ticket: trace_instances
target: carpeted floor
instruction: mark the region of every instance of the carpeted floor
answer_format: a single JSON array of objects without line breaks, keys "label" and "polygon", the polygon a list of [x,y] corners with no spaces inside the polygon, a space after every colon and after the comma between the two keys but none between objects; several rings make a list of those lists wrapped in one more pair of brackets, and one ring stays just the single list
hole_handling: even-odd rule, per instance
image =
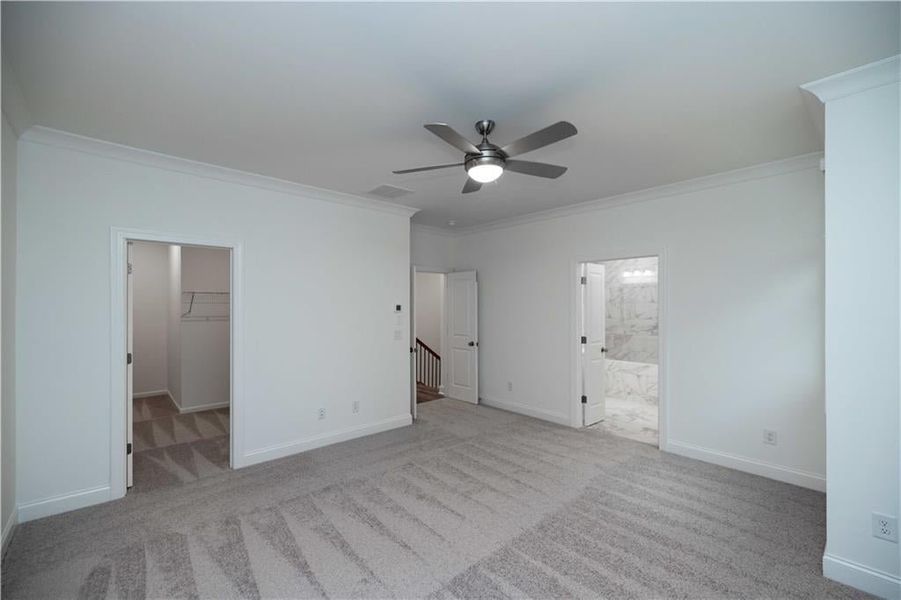
[{"label": "carpeted floor", "polygon": [[820,577],[820,563],[825,536],[823,494],[659,452],[650,446],[597,431],[571,429],[492,409],[446,399],[421,404],[416,425],[172,487],[130,495],[123,500],[21,525],[3,561],[3,598],[258,598],[488,598],[527,597],[540,598],[852,598],[864,595]]},{"label": "carpeted floor", "polygon": [[167,396],[156,396],[134,400],[134,485],[130,492],[142,492],[186,483],[224,472],[229,468],[229,408],[224,408],[180,414]]}]

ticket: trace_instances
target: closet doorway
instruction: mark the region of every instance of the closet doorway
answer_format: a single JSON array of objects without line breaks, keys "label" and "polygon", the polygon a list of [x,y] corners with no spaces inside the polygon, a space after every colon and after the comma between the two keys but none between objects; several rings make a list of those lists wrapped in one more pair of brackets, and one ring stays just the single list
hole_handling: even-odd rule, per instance
[{"label": "closet doorway", "polygon": [[231,377],[232,253],[230,248],[170,244],[150,241],[128,240],[126,250],[126,486],[136,493],[179,485],[221,473],[231,467]]}]

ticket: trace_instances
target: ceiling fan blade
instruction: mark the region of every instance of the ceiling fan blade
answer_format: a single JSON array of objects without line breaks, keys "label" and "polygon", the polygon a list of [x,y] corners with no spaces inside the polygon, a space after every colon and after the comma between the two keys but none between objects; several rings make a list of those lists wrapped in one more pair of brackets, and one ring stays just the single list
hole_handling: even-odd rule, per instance
[{"label": "ceiling fan blade", "polygon": [[431,166],[408,169],[402,170],[397,170],[391,172],[397,174],[404,174],[425,171],[441,169],[455,167],[463,166],[463,163],[454,163],[452,164],[448,164]]},{"label": "ceiling fan blade", "polygon": [[480,154],[480,152],[478,148],[464,137],[448,125],[444,123],[430,123],[424,125],[425,128],[445,141],[456,148],[466,153]]},{"label": "ceiling fan blade", "polygon": [[478,191],[482,186],[482,184],[470,178],[468,178],[463,188],[461,193],[465,193],[464,194]]},{"label": "ceiling fan blade", "polygon": [[561,121],[556,123],[517,140],[503,147],[502,150],[506,155],[510,157],[526,153],[531,151],[557,142],[577,134],[577,129],[570,123],[565,121]]},{"label": "ceiling fan blade", "polygon": [[506,170],[534,176],[552,179],[558,178],[567,171],[566,167],[545,163],[517,160],[512,159],[506,161]]}]

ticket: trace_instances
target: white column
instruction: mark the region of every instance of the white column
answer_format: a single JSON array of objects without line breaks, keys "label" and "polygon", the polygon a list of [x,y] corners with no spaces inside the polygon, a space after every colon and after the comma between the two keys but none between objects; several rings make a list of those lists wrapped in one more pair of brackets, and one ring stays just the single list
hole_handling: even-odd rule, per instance
[{"label": "white column", "polygon": [[873,512],[899,517],[899,374],[901,367],[899,303],[901,299],[899,228],[899,86],[901,58],[897,56],[802,86],[825,103],[825,356],[827,495],[827,542],[823,560],[824,575],[882,597],[901,598],[899,544],[873,536]]}]

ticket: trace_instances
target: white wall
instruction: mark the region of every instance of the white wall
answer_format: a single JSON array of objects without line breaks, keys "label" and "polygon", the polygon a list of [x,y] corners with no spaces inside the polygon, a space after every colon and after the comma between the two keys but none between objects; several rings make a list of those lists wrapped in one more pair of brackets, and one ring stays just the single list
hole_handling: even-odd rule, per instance
[{"label": "white wall", "polygon": [[0,296],[0,311],[2,315],[2,332],[0,336],[0,359],[2,363],[0,370],[0,393],[2,397],[2,410],[0,414],[2,451],[2,494],[0,498],[0,523],[3,545],[7,542],[16,517],[15,509],[16,481],[15,473],[16,463],[16,449],[15,370],[16,366],[15,351],[16,330],[15,326],[16,260],[17,234],[16,230],[17,160],[17,137],[4,114],[2,120],[2,204],[0,211],[2,249],[0,253],[2,260],[2,292]]},{"label": "white wall", "polygon": [[132,254],[134,293],[134,340],[133,344],[134,364],[134,394],[145,394],[153,392],[163,392],[168,390],[168,331],[169,265],[169,251],[167,246],[162,244],[134,242]]},{"label": "white wall", "polygon": [[415,277],[416,295],[415,315],[416,319],[416,336],[438,354],[442,354],[442,329],[444,305],[444,275],[439,273],[417,272]]},{"label": "white wall", "polygon": [[[180,336],[181,356],[181,396],[178,404],[181,410],[193,410],[228,405],[230,393],[229,367],[230,359],[229,320],[201,321],[182,319]],[[186,292],[229,292],[230,250],[224,249],[184,246],[181,251],[181,291]],[[222,314],[217,310],[203,312],[204,307],[196,306],[194,311],[200,314]],[[182,313],[186,311],[182,297]],[[221,305],[207,308],[222,309]]]},{"label": "white wall", "polygon": [[[594,210],[558,211],[556,218],[526,218],[519,224],[469,233],[455,240],[455,267],[479,270],[480,396],[489,403],[558,422],[576,424],[579,420],[579,405],[573,390],[575,262],[663,253],[661,295],[665,299],[667,378],[670,450],[817,488],[823,488],[825,471],[823,395],[823,177],[817,166],[818,156],[807,156],[614,199],[620,206]],[[763,445],[763,429],[777,430],[779,443],[775,446]]]},{"label": "white wall", "polygon": [[450,271],[454,265],[453,251],[455,244],[455,237],[449,232],[413,224],[411,231],[411,262],[418,267],[440,271]]},{"label": "white wall", "polygon": [[825,205],[826,312],[827,490],[827,540],[823,570],[827,576],[886,597],[901,597],[898,544],[872,537],[871,512],[899,516],[899,335],[899,204],[901,197],[899,190],[899,69],[901,61],[897,58],[811,84],[811,89],[826,101],[826,182]]},{"label": "white wall", "polygon": [[181,246],[172,244],[168,246],[168,259],[169,263],[168,274],[167,331],[167,378],[169,394],[176,405],[180,405],[181,401],[181,296]]},{"label": "white wall", "polygon": [[[18,497],[20,516],[26,519],[105,500],[110,497],[111,325],[111,226],[234,241],[242,246],[243,311],[242,396],[246,410],[235,416],[242,430],[238,464],[250,464],[336,441],[410,423],[409,388],[409,328],[396,323],[395,304],[406,305],[410,292],[410,211],[356,198],[184,162],[33,128],[19,141],[19,275],[17,323]],[[353,414],[351,400],[362,400],[359,413]],[[317,420],[318,409],[326,408],[326,419]],[[47,377],[47,365],[53,365],[53,377]],[[401,329],[400,340],[394,340],[394,329]]]}]

